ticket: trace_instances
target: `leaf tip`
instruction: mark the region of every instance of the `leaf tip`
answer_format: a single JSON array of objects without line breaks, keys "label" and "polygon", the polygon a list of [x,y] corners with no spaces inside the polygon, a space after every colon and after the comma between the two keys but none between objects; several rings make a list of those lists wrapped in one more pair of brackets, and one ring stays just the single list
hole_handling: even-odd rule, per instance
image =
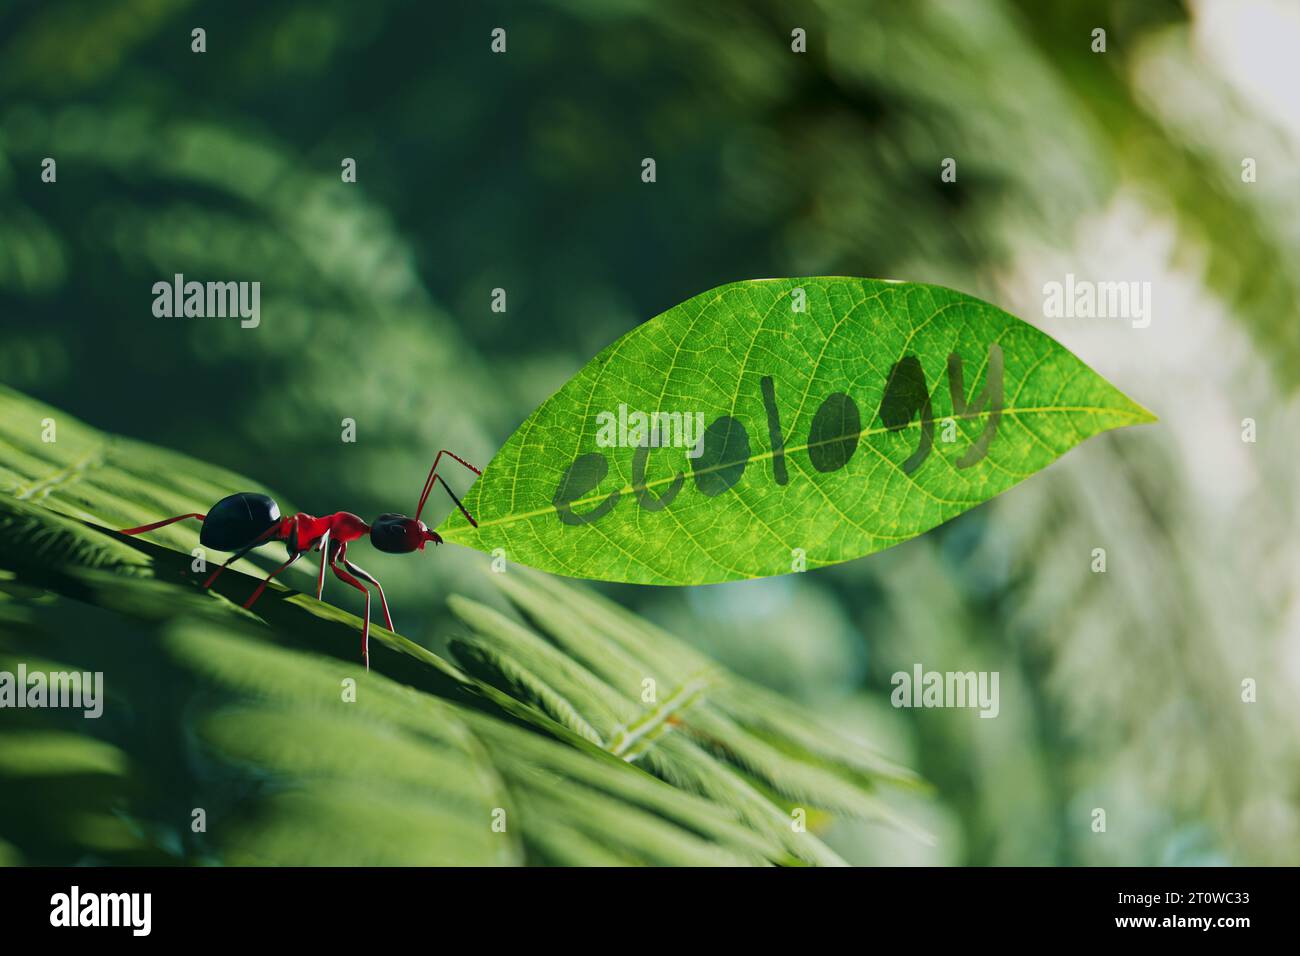
[{"label": "leaf tip", "polygon": [[1159,422],[1159,418],[1156,414],[1139,403],[1130,400],[1135,409],[1136,417],[1134,424],[1151,424]]}]

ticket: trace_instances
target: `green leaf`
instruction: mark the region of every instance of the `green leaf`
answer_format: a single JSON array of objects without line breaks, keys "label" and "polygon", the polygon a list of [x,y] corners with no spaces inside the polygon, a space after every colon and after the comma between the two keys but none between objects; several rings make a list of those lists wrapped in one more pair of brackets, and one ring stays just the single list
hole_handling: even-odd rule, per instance
[{"label": "green leaf", "polygon": [[[756,864],[794,860],[779,842],[752,830],[731,809],[684,792],[608,754],[570,746],[545,734],[359,669],[355,663],[273,646],[242,616],[216,602],[184,600],[184,588],[95,569],[82,571],[86,604],[46,594],[38,605],[0,602],[0,666],[102,672],[108,698],[101,721],[69,718],[57,710],[23,710],[0,729],[0,836],[42,860],[89,852],[115,863],[182,861],[293,865],[494,865],[528,862],[702,864]],[[145,609],[143,619],[99,606],[111,590],[125,607]],[[192,807],[206,808],[211,826],[206,834],[189,832]],[[154,602],[159,587],[177,594],[167,607]],[[346,695],[347,681],[356,681],[356,694]]]},{"label": "green leaf", "polygon": [[[736,282],[695,297],[635,329],[610,346],[533,413],[506,443],[464,500],[478,528],[454,511],[439,529],[444,539],[489,553],[502,548],[506,560],[569,576],[647,584],[690,585],[766,576],[851,560],[909,539],[1004,491],[1095,433],[1155,419],[1050,337],[994,306],[955,291],[927,285],[849,278],[805,278]],[[662,440],[641,451],[636,413],[660,417]],[[686,450],[703,433],[695,458]]]},{"label": "green leaf", "polygon": [[719,667],[679,639],[591,592],[543,575],[517,572],[491,576],[537,631],[508,619],[484,605],[455,596],[451,607],[474,631],[452,643],[453,651],[468,667],[571,727],[578,727],[601,748],[687,790],[736,808],[747,825],[785,847],[796,858],[809,863],[836,863],[838,858],[811,835],[792,832],[789,816],[776,811],[768,795],[774,794],[789,805],[825,809],[841,816],[888,821],[923,839],[929,838],[879,797],[881,784],[915,786],[916,779],[863,744],[820,722],[814,714]]}]

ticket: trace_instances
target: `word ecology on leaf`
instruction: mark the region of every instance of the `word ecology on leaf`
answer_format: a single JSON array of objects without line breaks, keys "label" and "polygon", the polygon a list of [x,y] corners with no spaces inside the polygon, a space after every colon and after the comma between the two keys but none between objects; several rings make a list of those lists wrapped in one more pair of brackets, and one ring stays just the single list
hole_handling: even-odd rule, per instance
[{"label": "word ecology on leaf", "polygon": [[[454,511],[439,529],[444,539],[489,553],[502,548],[509,560],[568,576],[659,585],[692,585],[788,573],[797,548],[810,568],[851,560],[912,538],[1013,486],[1088,437],[1115,428],[1155,419],[1046,334],[986,302],[938,286],[831,277],[736,282],[692,298],[626,334],[605,350],[534,412],[495,456],[464,502],[479,526]],[[707,423],[695,448],[657,437],[658,428],[640,429],[630,447],[609,447],[611,411],[632,408],[665,431],[700,414]]]}]

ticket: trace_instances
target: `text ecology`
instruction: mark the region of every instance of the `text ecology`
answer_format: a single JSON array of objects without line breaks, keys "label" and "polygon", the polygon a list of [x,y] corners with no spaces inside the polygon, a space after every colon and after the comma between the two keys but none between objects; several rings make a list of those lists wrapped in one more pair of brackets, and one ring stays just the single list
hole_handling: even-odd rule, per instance
[{"label": "text ecology", "polygon": [[[864,431],[860,407],[850,395],[838,391],[825,397],[813,416],[803,443],[787,447],[776,399],[776,386],[771,375],[760,378],[774,482],[788,484],[787,456],[802,453],[818,473],[832,473],[845,467],[854,456]],[[631,486],[599,495],[596,491],[609,472],[609,461],[602,451],[582,454],[566,469],[551,500],[561,522],[573,526],[587,525],[610,513],[628,491],[643,511],[657,512],[671,505],[685,487],[686,475],[679,471],[660,493],[650,490],[645,474],[651,447],[642,443],[633,450]],[[987,455],[998,428],[1004,404],[1004,352],[996,343],[989,345],[983,388],[968,400],[963,380],[963,361],[955,352],[948,355],[946,369],[953,414],[940,420],[945,427],[944,441],[956,440],[956,420],[984,417],[984,429],[954,464],[961,470],[975,465]],[[905,355],[890,368],[877,414],[886,431],[899,432],[919,419],[919,438],[914,452],[901,464],[909,476],[921,467],[933,448],[936,419],[922,365],[915,355]],[[690,461],[696,490],[707,497],[716,497],[739,483],[753,457],[750,428],[736,417],[723,414],[706,427]],[[592,506],[578,512],[576,505]]]}]

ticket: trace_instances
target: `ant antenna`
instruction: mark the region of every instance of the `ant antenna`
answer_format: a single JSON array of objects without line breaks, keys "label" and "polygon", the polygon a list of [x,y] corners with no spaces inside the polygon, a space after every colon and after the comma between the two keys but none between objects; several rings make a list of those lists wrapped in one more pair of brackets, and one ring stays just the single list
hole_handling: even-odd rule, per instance
[{"label": "ant antenna", "polygon": [[437,472],[439,462],[444,453],[481,477],[482,472],[478,469],[450,451],[444,449],[439,451],[432,466],[419,501],[415,517],[418,521],[435,481],[441,482],[444,488],[472,526],[477,527],[477,523],[445,481]]},{"label": "ant antenna", "polygon": [[437,480],[442,483],[443,486],[462,513],[473,527],[477,528],[478,526],[476,521],[441,476],[437,476]]}]

